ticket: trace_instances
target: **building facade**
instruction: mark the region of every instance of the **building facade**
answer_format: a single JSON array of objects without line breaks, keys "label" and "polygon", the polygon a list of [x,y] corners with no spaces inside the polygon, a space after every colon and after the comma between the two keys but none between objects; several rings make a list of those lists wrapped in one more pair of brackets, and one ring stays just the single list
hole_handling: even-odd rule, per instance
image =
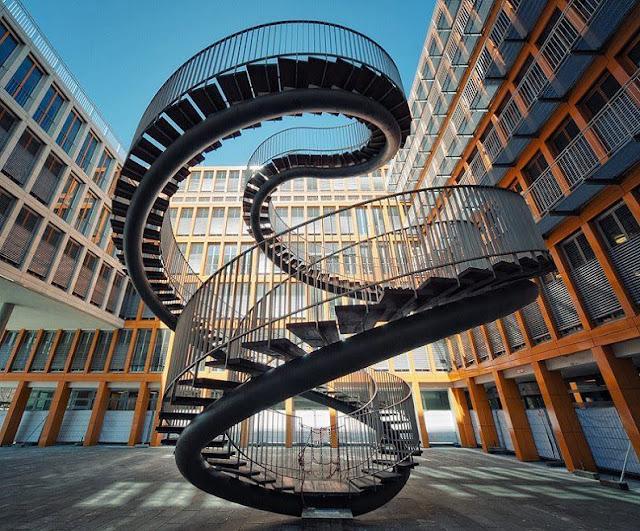
[{"label": "building facade", "polygon": [[[272,218],[289,226],[392,191],[444,185],[497,185],[523,193],[558,267],[541,280],[538,300],[514,314],[378,364],[374,369],[391,371],[412,384],[423,445],[445,443],[514,453],[518,459],[562,461],[568,469],[621,470],[626,457],[628,471],[640,474],[640,315],[640,167],[640,113],[638,71],[640,63],[640,6],[629,0],[438,0],[410,95],[413,133],[390,167],[352,180],[298,180],[281,186],[273,197]],[[124,155],[61,80],[21,26],[5,8],[0,49],[4,139],[0,153],[0,231],[2,276],[49,298],[95,320],[83,325],[8,325],[0,346],[2,445],[17,441],[51,444],[56,442],[121,443],[157,442],[153,430],[171,336],[138,299],[115,258],[108,232],[110,184]],[[241,205],[245,174],[243,167],[195,167],[171,200],[170,215],[179,249],[195,272],[204,279],[254,243],[243,222]],[[341,248],[367,234],[379,215],[389,220],[399,214],[392,209],[363,207],[322,230],[323,249]],[[318,427],[334,422],[336,413],[292,398],[278,407]],[[372,258],[361,254],[335,267],[365,269]],[[247,291],[263,289],[247,277]],[[314,296],[305,288],[299,295],[301,302]],[[22,231],[28,238],[7,238]]]}]

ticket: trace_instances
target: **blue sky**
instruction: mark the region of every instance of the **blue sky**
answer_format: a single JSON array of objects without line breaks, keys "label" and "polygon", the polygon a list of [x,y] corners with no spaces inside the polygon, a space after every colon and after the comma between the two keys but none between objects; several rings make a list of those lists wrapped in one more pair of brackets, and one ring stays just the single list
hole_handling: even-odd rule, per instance
[{"label": "blue sky", "polygon": [[[411,85],[436,0],[314,0],[30,0],[22,0],[33,17],[127,147],[141,115],[149,101],[168,76],[190,56],[215,41],[239,30],[270,21],[297,19],[323,20],[345,25],[366,34],[382,45],[397,63],[406,89]],[[270,127],[263,127],[230,142],[209,156],[206,163],[244,165],[253,150],[266,136],[281,128],[310,123],[292,118]]]}]

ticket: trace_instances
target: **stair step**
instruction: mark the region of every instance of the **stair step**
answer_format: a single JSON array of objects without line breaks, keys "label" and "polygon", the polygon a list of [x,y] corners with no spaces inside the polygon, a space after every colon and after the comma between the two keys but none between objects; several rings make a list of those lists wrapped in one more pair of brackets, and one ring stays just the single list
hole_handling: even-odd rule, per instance
[{"label": "stair step", "polygon": [[269,341],[267,340],[259,341],[244,342],[241,347],[274,357],[283,358],[289,360],[304,356],[306,352],[287,338],[276,338]]},{"label": "stair step", "polygon": [[[203,449],[201,452],[202,456],[206,458],[217,459],[226,459],[236,455],[236,451],[231,451],[230,448],[226,450],[219,450]],[[220,442],[226,442],[225,440]]]},{"label": "stair step", "polygon": [[253,375],[261,374],[273,368],[271,366],[250,360],[243,358],[231,358],[226,362],[223,360],[209,361],[204,364],[207,366],[216,368],[225,367],[230,370],[247,373]]},{"label": "stair step", "polygon": [[372,462],[379,465],[392,467],[403,468],[415,468],[418,464],[412,461],[405,460],[403,461],[397,462],[393,460],[378,459],[374,459]]},{"label": "stair step", "polygon": [[157,426],[156,429],[157,433],[168,434],[181,434],[184,429],[187,426]]},{"label": "stair step", "polygon": [[397,473],[384,470],[379,470],[371,468],[366,468],[362,471],[373,476],[379,479],[383,483],[393,482],[402,477],[402,475]]},{"label": "stair step", "polygon": [[332,480],[307,480],[303,482],[296,482],[294,490],[296,493],[313,494],[320,494],[324,496],[341,496],[345,494],[361,493],[360,489],[347,482]]},{"label": "stair step", "polygon": [[199,413],[191,412],[175,412],[161,411],[159,417],[162,420],[191,420]]},{"label": "stair step", "polygon": [[335,320],[329,321],[314,321],[299,323],[287,323],[287,329],[303,341],[312,347],[317,348],[337,342],[340,340],[337,324]]},{"label": "stair step", "polygon": [[210,464],[214,466],[224,467],[225,468],[234,469],[234,470],[247,465],[247,461],[239,461],[235,459],[213,458],[207,458],[206,461]]},{"label": "stair step", "polygon": [[381,481],[375,478],[365,477],[355,478],[350,480],[351,484],[353,485],[361,490],[366,490],[375,489],[381,485]]},{"label": "stair step", "polygon": [[348,305],[336,306],[335,309],[339,329],[341,334],[353,334],[363,332],[374,327],[384,314],[384,309],[371,305],[367,306],[362,303],[357,305]]},{"label": "stair step", "polygon": [[217,398],[204,397],[186,396],[181,396],[177,395],[172,399],[171,404],[175,405],[192,406],[201,406],[205,407],[209,405],[217,400]]},{"label": "stair step", "polygon": [[201,377],[193,380],[193,387],[204,389],[219,390],[230,390],[234,389],[240,385],[240,382],[231,381],[227,380],[222,380],[210,378]]}]

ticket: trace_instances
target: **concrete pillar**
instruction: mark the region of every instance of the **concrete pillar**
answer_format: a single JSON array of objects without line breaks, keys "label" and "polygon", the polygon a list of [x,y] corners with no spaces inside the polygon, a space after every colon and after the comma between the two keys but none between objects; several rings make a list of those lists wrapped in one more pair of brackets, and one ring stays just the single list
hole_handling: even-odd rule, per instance
[{"label": "concrete pillar", "polygon": [[483,385],[476,383],[471,377],[466,381],[473,407],[478,417],[478,423],[481,439],[482,448],[484,452],[488,452],[490,447],[500,447],[500,441],[495,426],[491,409],[486,391]]},{"label": "concrete pillar", "polygon": [[0,306],[0,341],[5,331],[9,320],[15,307],[15,303],[5,303]]},{"label": "concrete pillar", "polygon": [[4,421],[0,434],[0,446],[7,446],[13,444],[20,423],[31,391],[27,381],[20,381],[15,391],[14,396]]},{"label": "concrete pillar", "polygon": [[590,471],[596,471],[596,466],[567,388],[560,372],[549,370],[545,361],[534,361],[532,365],[538,385],[546,407],[555,437],[566,466],[569,471],[580,469]]},{"label": "concrete pillar", "polygon": [[591,349],[594,357],[623,424],[636,455],[640,455],[640,375],[631,358],[617,358],[609,346],[598,346]]},{"label": "concrete pillar", "polygon": [[128,446],[133,446],[142,442],[142,434],[144,429],[144,425],[149,402],[150,390],[147,382],[141,382],[136,402],[128,444]]},{"label": "concrete pillar", "polygon": [[71,391],[68,382],[59,382],[56,388],[48,415],[39,440],[39,446],[50,446],[55,444],[57,440],[59,432],[66,410]]},{"label": "concrete pillar", "polygon": [[412,393],[414,397],[414,401],[420,434],[422,443],[422,447],[429,448],[430,446],[428,434],[424,417],[424,413],[419,383],[414,381],[411,385],[412,385]]},{"label": "concrete pillar", "polygon": [[522,400],[515,380],[506,378],[503,371],[498,371],[494,373],[496,386],[503,408],[506,412],[507,425],[514,447],[517,459],[521,461],[538,461],[539,457]]},{"label": "concrete pillar", "polygon": [[101,431],[105,413],[107,408],[110,391],[107,382],[100,382],[96,395],[92,412],[83,445],[88,446],[94,445],[98,443]]},{"label": "concrete pillar", "polygon": [[463,388],[452,388],[451,391],[453,409],[456,420],[459,435],[462,447],[476,448],[477,446],[470,410],[467,401],[465,391]]}]

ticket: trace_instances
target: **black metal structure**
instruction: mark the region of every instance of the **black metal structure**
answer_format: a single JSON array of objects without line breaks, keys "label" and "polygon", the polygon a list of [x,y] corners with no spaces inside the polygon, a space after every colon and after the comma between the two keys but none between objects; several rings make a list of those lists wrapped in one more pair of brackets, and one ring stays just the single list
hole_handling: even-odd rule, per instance
[{"label": "black metal structure", "polygon": [[[326,178],[351,177],[376,169],[390,160],[408,136],[411,118],[397,69],[386,53],[369,38],[341,26],[307,21],[266,24],[230,36],[195,55],[168,79],[144,113],[118,183],[113,208],[114,237],[133,283],[147,306],[176,333],[159,431],[167,434],[166,444],[176,444],[176,461],[184,477],[204,491],[248,506],[299,516],[305,507],[350,509],[355,516],[376,509],[400,491],[414,465],[412,458],[420,448],[410,389],[400,378],[363,369],[379,361],[510,313],[534,300],[538,289],[529,279],[549,269],[551,262],[521,197],[509,191],[478,187],[428,189],[374,199],[399,206],[404,218],[383,223],[350,249],[324,249],[310,235],[309,224],[333,222],[340,211],[294,227],[283,227],[270,208],[272,192],[282,183],[299,177]],[[285,131],[268,139],[253,155],[243,198],[244,218],[257,243],[204,282],[191,270],[175,244],[166,211],[177,186],[206,152],[264,121],[305,113],[339,113],[353,120],[349,125],[331,130]],[[305,427],[299,419],[268,409],[297,394],[331,407],[344,414],[340,424],[323,431]],[[396,246],[394,258],[380,256],[379,264],[354,271],[350,259],[354,248],[383,244]],[[238,278],[267,256],[269,263],[263,278],[270,278],[267,293],[243,293]],[[301,286],[325,294],[315,304],[300,307],[293,294]],[[211,378],[204,365],[229,369],[229,381]],[[280,444],[273,438],[284,423],[294,439]],[[337,458],[332,454],[335,444],[324,444],[329,433],[337,439]]]}]

